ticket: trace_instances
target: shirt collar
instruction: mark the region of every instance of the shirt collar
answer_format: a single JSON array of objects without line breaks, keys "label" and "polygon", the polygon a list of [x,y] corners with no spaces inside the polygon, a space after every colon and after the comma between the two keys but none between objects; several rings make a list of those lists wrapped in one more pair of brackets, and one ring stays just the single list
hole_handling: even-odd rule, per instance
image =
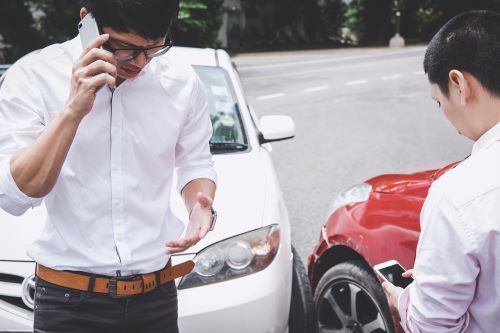
[{"label": "shirt collar", "polygon": [[498,123],[490,129],[485,133],[475,142],[473,146],[472,153],[475,153],[490,146],[493,143],[500,140],[500,123]]},{"label": "shirt collar", "polygon": [[76,37],[68,41],[68,48],[69,52],[71,55],[73,62],[77,60],[83,51],[83,48],[81,44],[80,35],[77,35]]}]

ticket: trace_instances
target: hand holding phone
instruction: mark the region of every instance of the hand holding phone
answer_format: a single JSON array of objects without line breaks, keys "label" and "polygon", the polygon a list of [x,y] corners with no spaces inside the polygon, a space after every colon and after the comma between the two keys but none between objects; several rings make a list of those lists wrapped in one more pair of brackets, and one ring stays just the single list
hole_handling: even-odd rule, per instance
[{"label": "hand holding phone", "polygon": [[403,276],[406,270],[395,260],[391,260],[386,262],[381,263],[374,266],[374,269],[383,280],[391,283],[398,287],[405,288],[413,282],[413,278]]},{"label": "hand holding phone", "polygon": [[79,24],[82,43],[88,43],[80,56],[73,64],[70,91],[68,99],[65,106],[65,111],[69,113],[75,119],[80,120],[92,110],[97,91],[104,85],[107,85],[113,89],[116,85],[117,69],[117,63],[112,53],[102,48],[109,38],[108,34],[99,35],[96,23],[91,14],[87,14]]}]

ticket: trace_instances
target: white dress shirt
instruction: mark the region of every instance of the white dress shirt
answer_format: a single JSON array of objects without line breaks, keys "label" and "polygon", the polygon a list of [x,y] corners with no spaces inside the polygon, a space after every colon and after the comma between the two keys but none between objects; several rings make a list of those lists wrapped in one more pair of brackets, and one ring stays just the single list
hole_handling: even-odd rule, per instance
[{"label": "white dress shirt", "polygon": [[499,324],[500,320],[500,124],[497,124],[480,138],[474,145],[471,156],[437,180],[432,186],[421,213],[421,233],[418,244],[414,269],[415,282],[405,289],[399,299],[398,306],[405,332],[453,332],[484,333],[500,332]]},{"label": "white dress shirt", "polygon": [[56,184],[52,191],[44,198],[30,198],[18,189],[10,171],[10,157],[21,149],[33,143],[46,127],[58,114],[67,100],[73,63],[83,51],[78,37],[65,43],[52,45],[35,54],[24,57],[10,68],[0,92],[0,207],[12,214],[19,215],[44,201],[48,212],[42,234],[28,250],[28,255],[40,264],[59,270],[75,270],[107,275],[144,273],[162,269],[169,258],[165,253],[165,242],[179,238],[185,225],[171,213],[170,202],[174,168],[177,168],[178,191],[193,179],[205,178],[217,181],[208,144],[212,133],[206,94],[202,83],[190,66],[180,63],[168,54],[152,60],[138,77],[124,81],[113,93],[106,85],[98,91],[92,110],[81,122]]}]

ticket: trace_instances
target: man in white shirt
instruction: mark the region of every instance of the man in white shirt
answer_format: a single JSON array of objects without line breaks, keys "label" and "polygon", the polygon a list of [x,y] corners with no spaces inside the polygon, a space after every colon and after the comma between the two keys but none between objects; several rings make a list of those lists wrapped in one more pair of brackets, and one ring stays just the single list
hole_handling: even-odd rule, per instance
[{"label": "man in white shirt", "polygon": [[[170,254],[183,251],[202,239],[213,225],[215,213],[212,208],[216,178],[209,146],[212,131],[206,96],[201,82],[192,69],[172,59],[166,51],[172,46],[170,28],[179,10],[179,0],[84,0],[79,17],[93,14],[103,34],[84,50],[78,37],[65,43],[52,45],[38,52],[27,55],[11,67],[0,91],[0,207],[16,216],[45,201],[48,217],[41,235],[27,252],[37,263],[34,332],[177,332],[177,294],[173,279],[189,272],[192,262],[171,267]],[[169,206],[174,168],[177,168],[178,186],[190,215],[185,236],[179,240],[185,225],[173,215]]]},{"label": "man in white shirt", "polygon": [[462,14],[452,19],[434,36],[427,49],[424,62],[424,68],[431,84],[432,95],[448,119],[459,132],[475,142],[471,156],[449,171],[432,184],[421,214],[421,231],[413,273],[414,282],[404,290],[387,282],[383,283],[392,310],[398,312],[404,332],[472,332],[499,332],[500,296],[500,49],[500,14],[484,11],[475,11]]}]

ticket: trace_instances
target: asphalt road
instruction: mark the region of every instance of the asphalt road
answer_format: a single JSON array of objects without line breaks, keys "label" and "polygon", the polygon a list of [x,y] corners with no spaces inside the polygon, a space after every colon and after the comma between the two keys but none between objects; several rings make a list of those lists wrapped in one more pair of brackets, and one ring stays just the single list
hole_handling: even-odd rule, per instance
[{"label": "asphalt road", "polygon": [[406,173],[440,166],[461,159],[469,154],[472,142],[458,134],[430,97],[429,84],[422,68],[425,46],[399,49],[378,48],[246,54],[233,57],[239,70],[249,103],[259,116],[274,114],[292,116],[296,125],[296,137],[291,141],[273,143],[273,159],[291,218],[293,242],[304,262],[318,240],[321,227],[326,221],[328,207],[339,192],[376,175],[388,173]]}]

